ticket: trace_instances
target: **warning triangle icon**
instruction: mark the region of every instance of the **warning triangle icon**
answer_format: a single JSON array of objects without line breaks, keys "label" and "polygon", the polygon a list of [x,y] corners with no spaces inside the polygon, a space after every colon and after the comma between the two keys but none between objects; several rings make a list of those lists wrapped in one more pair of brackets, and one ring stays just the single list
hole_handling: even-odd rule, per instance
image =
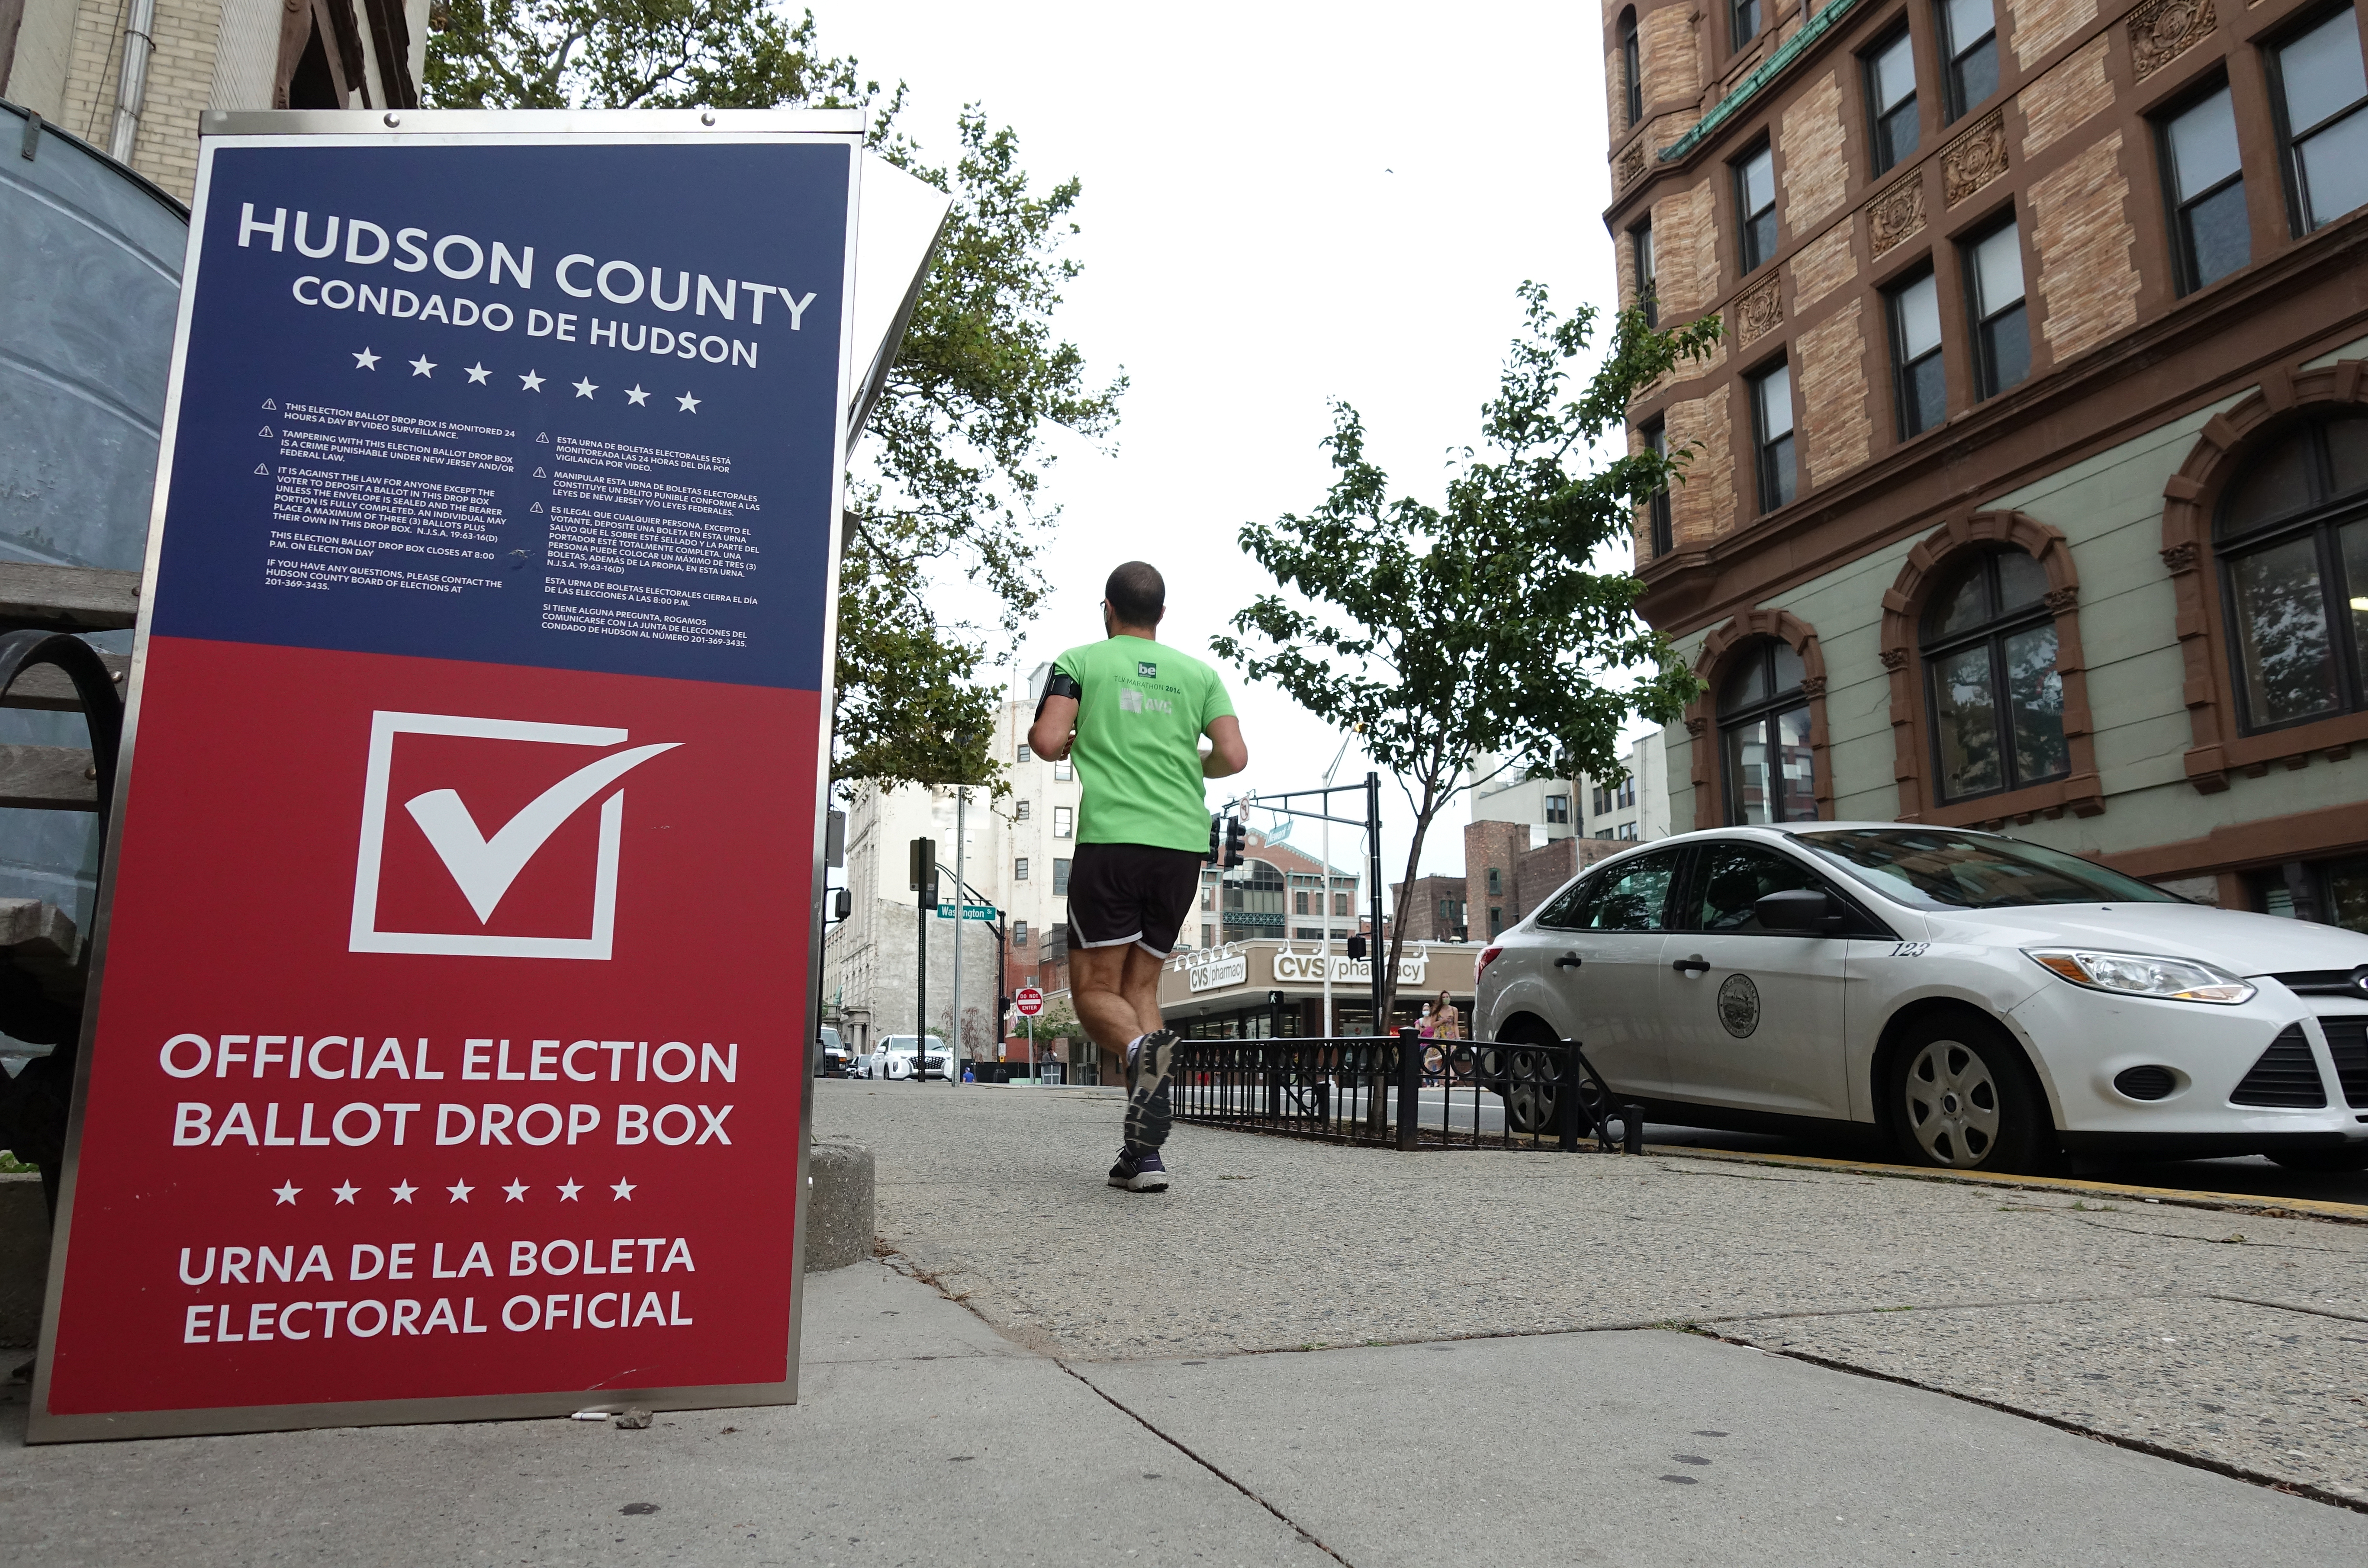
[{"label": "warning triangle icon", "polygon": [[262,409],[266,411],[276,411],[276,403],[271,398],[266,398],[261,404]]},{"label": "warning triangle icon", "polygon": [[549,444],[550,438],[547,433],[540,433],[537,437],[538,444]]},{"label": "warning triangle icon", "polygon": [[539,466],[534,472],[534,477],[541,478],[547,477],[545,470]]},{"label": "warning triangle icon", "polygon": [[530,506],[529,509],[529,513],[540,514],[544,510],[539,501]]},{"label": "warning triangle icon", "polygon": [[258,432],[259,437],[268,438],[272,437],[273,432],[268,425],[260,428]]},{"label": "warning triangle icon", "polygon": [[268,475],[269,471],[267,465],[259,463],[254,472],[257,475]]}]

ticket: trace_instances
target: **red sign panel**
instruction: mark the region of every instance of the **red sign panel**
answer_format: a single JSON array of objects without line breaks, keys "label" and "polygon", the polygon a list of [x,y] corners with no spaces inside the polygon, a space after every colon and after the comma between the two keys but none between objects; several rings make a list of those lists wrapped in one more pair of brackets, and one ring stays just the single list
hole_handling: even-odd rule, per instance
[{"label": "red sign panel", "polygon": [[1031,986],[1020,987],[1015,994],[1014,1004],[1016,1011],[1024,1017],[1033,1017],[1041,1015],[1043,1009],[1043,994],[1039,988]]}]

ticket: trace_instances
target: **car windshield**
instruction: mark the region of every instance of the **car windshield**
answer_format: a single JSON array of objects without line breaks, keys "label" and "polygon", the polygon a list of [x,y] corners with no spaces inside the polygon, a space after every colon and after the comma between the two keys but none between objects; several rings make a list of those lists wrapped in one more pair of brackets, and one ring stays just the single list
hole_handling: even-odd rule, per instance
[{"label": "car windshield", "polygon": [[1977,909],[2090,903],[2182,903],[2176,895],[2078,857],[2041,846],[1981,834],[1906,828],[1900,829],[1845,829],[1798,835],[1799,841],[1891,898],[1912,906],[1937,909]]}]

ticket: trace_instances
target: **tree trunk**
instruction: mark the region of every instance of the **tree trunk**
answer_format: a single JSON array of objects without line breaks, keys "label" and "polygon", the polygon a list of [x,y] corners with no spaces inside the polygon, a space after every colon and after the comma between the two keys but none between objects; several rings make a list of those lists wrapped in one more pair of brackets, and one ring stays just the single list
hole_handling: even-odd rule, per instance
[{"label": "tree trunk", "polygon": [[1419,862],[1429,827],[1443,804],[1437,792],[1439,762],[1436,758],[1421,777],[1422,790],[1406,872],[1392,915],[1392,928],[1385,956],[1381,933],[1374,933],[1373,956],[1375,962],[1387,961],[1383,976],[1381,1014],[1374,1021],[1373,1031],[1377,1036],[1392,1034],[1389,1019],[1393,1017],[1408,915],[1412,906]]}]

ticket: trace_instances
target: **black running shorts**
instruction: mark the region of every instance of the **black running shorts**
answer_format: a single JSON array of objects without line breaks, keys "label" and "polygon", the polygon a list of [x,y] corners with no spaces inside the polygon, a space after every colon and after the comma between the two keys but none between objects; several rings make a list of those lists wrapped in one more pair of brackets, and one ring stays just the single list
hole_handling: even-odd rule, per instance
[{"label": "black running shorts", "polygon": [[1135,944],[1157,959],[1170,956],[1199,887],[1204,857],[1193,851],[1130,844],[1090,843],[1078,845],[1067,885],[1069,944],[1072,949],[1097,949]]}]

